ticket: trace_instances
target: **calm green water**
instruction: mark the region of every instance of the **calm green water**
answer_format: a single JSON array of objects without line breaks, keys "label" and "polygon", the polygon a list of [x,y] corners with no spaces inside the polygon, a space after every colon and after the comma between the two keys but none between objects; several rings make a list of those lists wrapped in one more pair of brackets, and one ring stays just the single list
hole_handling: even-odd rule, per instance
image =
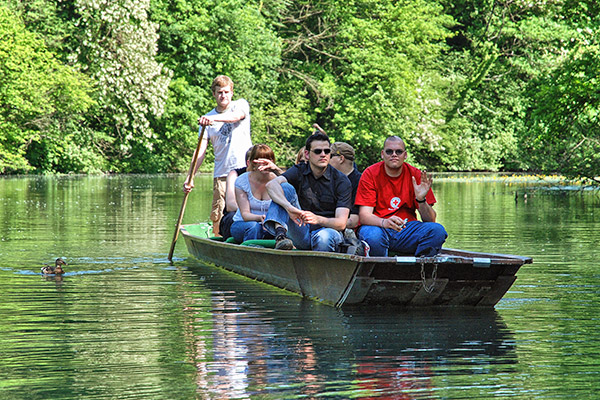
[{"label": "calm green water", "polygon": [[[447,247],[533,256],[534,264],[523,267],[507,296],[491,311],[441,310],[406,311],[397,309],[337,310],[200,263],[189,257],[182,239],[178,242],[173,266],[166,259],[182,198],[182,176],[118,176],[112,177],[0,178],[0,399],[337,399],[518,399],[597,398],[600,391],[600,275],[597,252],[600,224],[600,195],[593,191],[556,191],[551,184],[507,178],[436,179],[437,213],[450,234]],[[200,177],[189,199],[184,224],[209,220],[210,177]],[[62,280],[39,275],[41,265],[62,256],[70,263]]]}]

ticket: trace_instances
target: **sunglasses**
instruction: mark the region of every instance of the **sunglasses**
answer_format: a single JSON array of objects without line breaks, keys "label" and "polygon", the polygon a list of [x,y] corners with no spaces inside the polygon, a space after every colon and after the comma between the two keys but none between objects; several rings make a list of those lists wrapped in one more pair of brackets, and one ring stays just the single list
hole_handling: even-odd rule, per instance
[{"label": "sunglasses", "polygon": [[325,149],[311,149],[311,150],[314,154],[319,155],[322,153],[325,153],[323,154],[327,155],[331,153],[331,149],[327,148],[323,148]]},{"label": "sunglasses", "polygon": [[394,154],[394,153],[399,156],[403,154],[406,151],[402,149],[386,149],[384,150],[385,154],[390,155]]}]

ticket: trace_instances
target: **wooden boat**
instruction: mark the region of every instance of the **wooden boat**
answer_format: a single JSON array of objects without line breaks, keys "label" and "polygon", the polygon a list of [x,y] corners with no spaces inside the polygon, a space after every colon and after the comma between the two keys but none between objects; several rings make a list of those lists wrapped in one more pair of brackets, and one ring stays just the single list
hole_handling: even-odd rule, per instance
[{"label": "wooden boat", "polygon": [[387,304],[411,307],[434,306],[459,306],[491,308],[502,298],[516,279],[516,273],[523,264],[532,263],[532,258],[511,255],[480,253],[445,248],[436,257],[428,258],[401,255],[389,257],[366,257],[348,254],[295,250],[278,250],[271,248],[275,241],[251,241],[241,244],[229,243],[208,237],[206,224],[183,225],[180,231],[184,238],[189,252],[198,259],[263,282],[338,307],[356,305]]}]

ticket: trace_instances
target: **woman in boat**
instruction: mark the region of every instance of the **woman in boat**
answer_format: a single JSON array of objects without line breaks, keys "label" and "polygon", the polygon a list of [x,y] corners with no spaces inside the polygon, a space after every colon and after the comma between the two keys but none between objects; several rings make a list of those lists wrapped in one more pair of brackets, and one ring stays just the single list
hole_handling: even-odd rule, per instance
[{"label": "woman in boat", "polygon": [[249,240],[257,239],[272,238],[263,228],[263,222],[271,201],[266,189],[266,185],[270,180],[274,179],[276,175],[271,168],[266,168],[263,160],[267,160],[275,164],[275,157],[273,151],[268,145],[262,144],[257,144],[251,148],[248,160],[248,171],[237,178],[235,182],[235,192],[238,209],[233,218],[233,223],[231,227],[231,233],[236,242],[240,243]]},{"label": "woman in boat", "polygon": [[302,146],[298,152],[297,155],[295,164],[303,163],[307,162],[305,155],[305,146]]}]

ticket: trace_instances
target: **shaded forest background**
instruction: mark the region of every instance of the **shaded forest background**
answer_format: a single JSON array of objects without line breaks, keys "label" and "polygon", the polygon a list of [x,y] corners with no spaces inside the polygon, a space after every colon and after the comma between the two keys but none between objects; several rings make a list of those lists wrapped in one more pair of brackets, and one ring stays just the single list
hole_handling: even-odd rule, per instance
[{"label": "shaded forest background", "polygon": [[149,173],[186,171],[197,140],[197,117],[215,106],[209,87],[216,74],[228,74],[235,82],[235,97],[245,97],[251,104],[253,142],[271,144],[281,165],[289,165],[316,121],[336,140],[350,142],[357,150],[357,162],[362,168],[377,160],[383,139],[393,133],[405,139],[410,153],[409,163],[437,171],[505,170],[561,173],[570,177],[586,177],[599,183],[600,167],[600,46],[600,6],[596,0],[517,0],[495,1],[437,0],[219,0],[0,0],[0,174],[31,173]]}]

